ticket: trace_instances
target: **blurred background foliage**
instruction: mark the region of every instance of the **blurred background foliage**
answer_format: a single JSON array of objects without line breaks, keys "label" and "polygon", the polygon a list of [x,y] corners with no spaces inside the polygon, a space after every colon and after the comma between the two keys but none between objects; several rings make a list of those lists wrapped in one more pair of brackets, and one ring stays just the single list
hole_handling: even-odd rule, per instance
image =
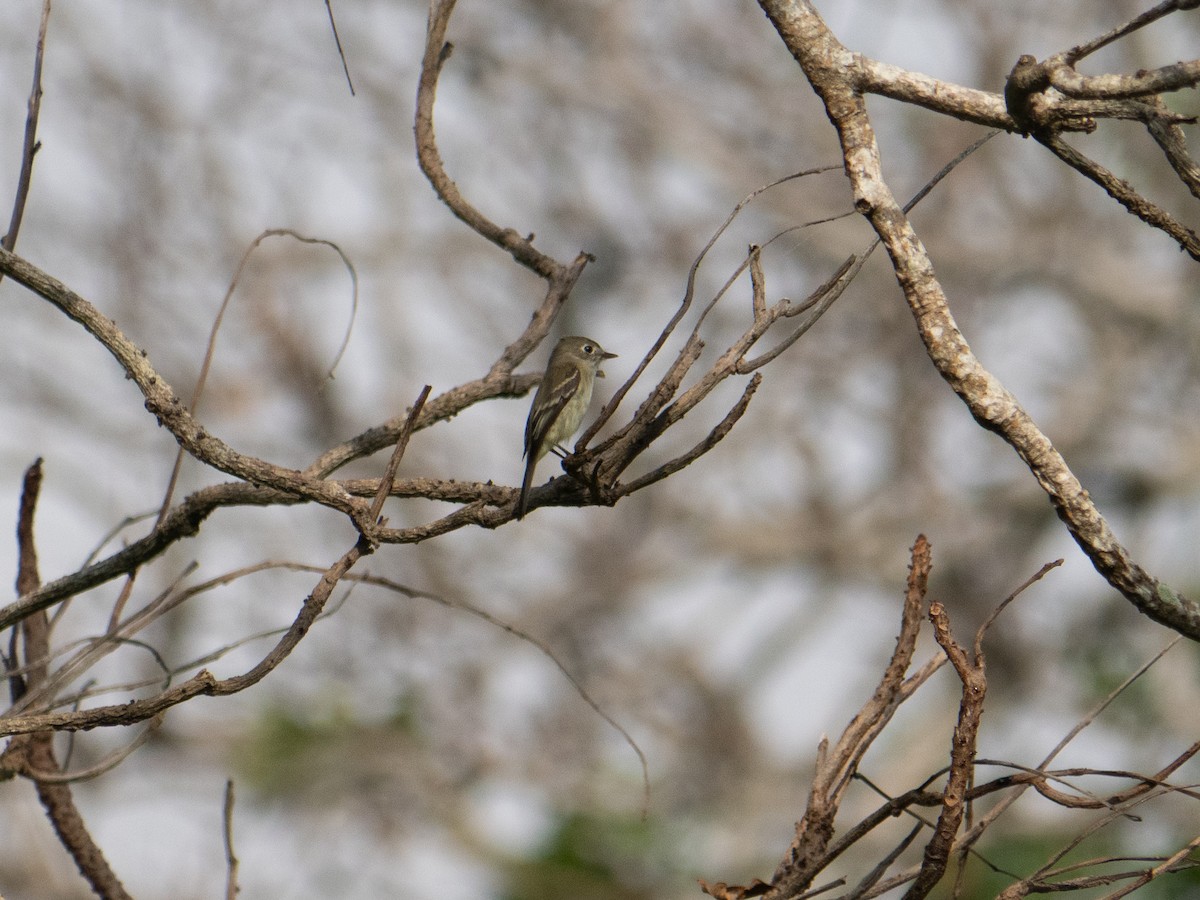
[{"label": "blurred background foliage", "polygon": [[[155,738],[115,772],[76,789],[86,818],[132,894],[146,898],[216,897],[224,882],[220,803],[227,776],[238,784],[235,830],[244,897],[694,898],[697,878],[744,883],[769,876],[802,811],[818,737],[838,733],[871,689],[894,643],[910,544],[923,531],[934,545],[932,595],[945,603],[962,637],[1047,560],[1067,561],[1008,610],[988,637],[990,687],[980,755],[1035,765],[1073,723],[1170,638],[1107,587],[1070,541],[1020,460],[972,421],[926,361],[902,298],[881,254],[811,333],[772,366],[747,415],[721,447],[673,478],[607,509],[544,509],[496,531],[465,530],[413,547],[387,547],[369,560],[369,571],[489,613],[542,640],[647,753],[653,790],[644,822],[638,758],[535,647],[458,609],[358,585],[282,667],[252,692],[174,709]],[[349,350],[332,381],[323,379],[350,319],[348,278],[334,252],[275,238],[251,259],[222,333],[200,419],[235,448],[301,467],[327,447],[402,412],[426,381],[438,392],[482,373],[540,302],[542,286],[450,216],[417,172],[411,127],[425,4],[379,0],[333,5],[357,93],[350,97],[323,5],[57,1],[50,23],[36,173],[18,252],[83,294],[119,323],[184,397],[196,377],[213,317],[244,248],[265,228],[286,227],[337,242],[356,265],[362,295]],[[475,205],[560,258],[595,253],[556,330],[591,335],[616,352],[600,394],[623,381],[678,305],[689,264],[734,205],[753,189],[790,173],[839,160],[833,133],[810,88],[754,3],[461,0],[436,114],[447,171]],[[1002,134],[960,166],[913,214],[969,342],[1063,451],[1137,560],[1187,595],[1200,596],[1200,291],[1194,263],[1032,142]],[[38,455],[47,460],[38,532],[44,579],[74,570],[119,522],[161,503],[175,448],[117,367],[71,323],[8,281],[0,285],[5,351],[0,357],[0,493],[14,523],[21,472]],[[1019,53],[1043,57],[1101,32],[1143,8],[1138,3],[912,0],[895,5],[833,0],[818,5],[846,46],[895,64],[997,93]],[[349,525],[323,509],[226,509],[140,576],[134,596],[145,602],[197,559],[196,581],[270,558],[325,566],[354,540]],[[1196,647],[1182,642],[1060,756],[1060,764],[1155,771],[1193,741],[1199,700]],[[195,598],[144,636],[173,664],[291,620],[312,576],[269,571]],[[526,400],[489,402],[413,439],[400,474],[518,484]],[[11,898],[88,896],[23,782],[1,792],[0,892]],[[945,670],[899,716],[863,766],[881,789],[900,793],[945,764],[958,687]],[[751,243],[851,208],[837,171],[773,188],[739,218],[700,271],[699,302],[717,291]],[[872,97],[886,173],[897,196],[910,196],[981,130]],[[851,216],[784,235],[764,254],[770,295],[802,298],[871,237]],[[0,192],[15,187],[40,1],[0,6]],[[1006,871],[1032,870],[1088,821],[1029,795],[978,849]],[[1194,205],[1137,126],[1105,125],[1086,149],[1161,204],[1194,224]],[[1196,56],[1198,13],[1178,14],[1097,56],[1092,70],[1130,71]],[[1195,831],[1191,802],[1161,801],[1087,853],[1168,853]],[[118,587],[108,584],[76,600],[55,634],[61,644],[102,628]],[[744,327],[749,299],[743,282],[709,322],[708,354]],[[732,384],[656,452],[675,454],[711,428],[740,387]],[[156,673],[150,656],[130,648],[89,674],[104,685]],[[72,767],[99,760],[126,736],[88,733],[74,740]],[[392,499],[385,512],[398,526],[428,520],[446,507]],[[220,676],[243,670],[267,644],[241,646],[210,667]],[[969,896],[992,897],[1001,883],[979,864]],[[185,465],[183,492],[223,478]],[[856,786],[846,815],[874,808],[879,798]],[[378,477],[382,454],[340,474]]]}]

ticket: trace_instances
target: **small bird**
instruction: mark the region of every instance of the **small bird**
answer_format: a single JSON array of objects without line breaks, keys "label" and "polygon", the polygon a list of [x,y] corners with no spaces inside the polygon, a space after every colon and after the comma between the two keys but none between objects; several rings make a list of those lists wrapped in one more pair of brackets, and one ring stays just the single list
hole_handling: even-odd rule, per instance
[{"label": "small bird", "polygon": [[527,497],[537,462],[550,451],[566,454],[557,448],[578,430],[590,404],[595,377],[605,377],[599,366],[607,359],[615,358],[617,354],[606,352],[595,340],[580,336],[568,336],[560,339],[552,352],[545,373],[533,399],[525,429],[524,450],[526,465],[522,486],[516,509],[516,519],[522,519],[527,510]]}]

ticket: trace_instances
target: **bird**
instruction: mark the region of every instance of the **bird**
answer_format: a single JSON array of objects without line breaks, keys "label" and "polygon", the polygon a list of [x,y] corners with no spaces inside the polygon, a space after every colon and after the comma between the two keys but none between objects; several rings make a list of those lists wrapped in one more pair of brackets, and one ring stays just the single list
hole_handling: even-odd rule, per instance
[{"label": "bird", "polygon": [[533,399],[525,429],[524,442],[525,472],[519,497],[515,510],[515,519],[522,520],[527,510],[528,494],[537,462],[551,450],[565,456],[559,446],[578,430],[590,404],[595,378],[605,376],[599,367],[605,360],[615,358],[617,354],[607,352],[594,339],[573,335],[561,338],[552,352],[545,372]]}]

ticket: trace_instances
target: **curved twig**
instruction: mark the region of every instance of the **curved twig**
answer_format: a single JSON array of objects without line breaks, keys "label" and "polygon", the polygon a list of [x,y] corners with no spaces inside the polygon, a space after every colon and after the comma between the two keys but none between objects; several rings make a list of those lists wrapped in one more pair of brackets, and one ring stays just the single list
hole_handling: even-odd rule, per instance
[{"label": "curved twig", "polygon": [[547,280],[553,280],[560,274],[562,267],[558,262],[534,248],[532,236],[524,237],[511,227],[507,228],[495,224],[465,199],[454,182],[447,175],[436,142],[433,121],[433,113],[439,76],[444,65],[453,51],[453,46],[444,39],[457,0],[434,0],[430,6],[425,47],[418,84],[415,125],[417,159],[421,169],[439,197],[454,215],[476,232],[509,253],[519,263]]}]

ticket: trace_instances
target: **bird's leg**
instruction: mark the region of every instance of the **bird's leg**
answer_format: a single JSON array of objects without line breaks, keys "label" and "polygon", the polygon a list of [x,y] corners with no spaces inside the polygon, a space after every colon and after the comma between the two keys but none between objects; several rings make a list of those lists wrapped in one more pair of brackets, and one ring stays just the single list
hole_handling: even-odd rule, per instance
[{"label": "bird's leg", "polygon": [[568,475],[587,489],[592,502],[599,505],[612,506],[616,500],[612,490],[616,480],[606,477],[603,484],[600,470],[604,460],[593,456],[590,449],[580,453],[562,457],[569,461],[563,466]]}]

